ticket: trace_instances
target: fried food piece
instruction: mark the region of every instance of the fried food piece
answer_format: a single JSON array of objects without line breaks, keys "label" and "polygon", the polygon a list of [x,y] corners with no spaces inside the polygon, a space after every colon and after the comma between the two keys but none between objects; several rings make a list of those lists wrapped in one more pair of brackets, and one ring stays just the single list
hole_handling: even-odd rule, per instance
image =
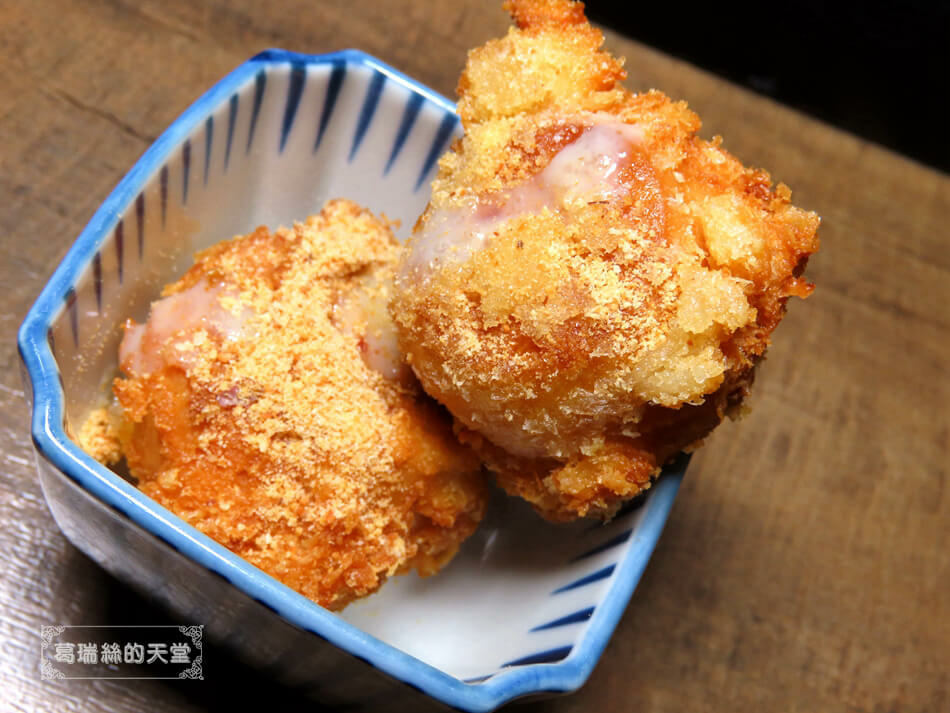
[{"label": "fried food piece", "polygon": [[100,406],[92,410],[83,422],[77,435],[76,439],[85,452],[104,465],[111,466],[120,462],[123,456],[117,430],[117,419],[113,410],[106,406]]},{"label": "fried food piece", "polygon": [[377,589],[387,577],[414,567],[424,576],[436,572],[450,559],[483,516],[487,492],[476,456],[455,441],[448,418],[424,396],[397,350],[394,329],[386,310],[399,247],[387,225],[349,201],[337,200],[303,223],[271,233],[264,228],[198,253],[195,265],[178,281],[166,287],[145,325],[128,322],[120,351],[121,368],[128,376],[113,383],[127,423],[119,431],[128,465],[143,491],[253,564],[325,607],[336,609]]},{"label": "fried food piece", "polygon": [[465,136],[441,159],[430,204],[418,222],[400,270],[392,308],[401,345],[425,390],[452,411],[460,437],[475,447],[507,492],[527,498],[546,519],[569,520],[586,515],[609,518],[623,502],[649,487],[662,465],[681,450],[694,448],[743,398],[790,296],[806,297],[813,288],[800,276],[809,255],[817,249],[818,216],[792,206],[788,187],[773,187],[766,172],[745,168],[715,141],[698,139],[699,119],[683,102],[675,103],[656,90],[634,95],[617,83],[626,76],[620,62],[601,50],[602,35],[585,21],[582,4],[563,0],[514,0],[507,4],[518,27],[471,53],[457,89]]}]

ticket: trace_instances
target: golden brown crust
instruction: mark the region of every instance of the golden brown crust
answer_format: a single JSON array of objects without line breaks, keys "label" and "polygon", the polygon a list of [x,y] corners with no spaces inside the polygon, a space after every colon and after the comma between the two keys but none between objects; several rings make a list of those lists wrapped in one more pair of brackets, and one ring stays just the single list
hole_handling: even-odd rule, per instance
[{"label": "golden brown crust", "polygon": [[486,495],[478,460],[455,440],[443,414],[424,397],[416,383],[386,378],[368,366],[365,351],[372,319],[345,325],[338,322],[347,304],[372,304],[378,291],[386,298],[399,248],[388,227],[349,201],[334,201],[304,223],[271,233],[264,228],[200,252],[193,268],[164,291],[187,301],[211,294],[213,300],[203,322],[160,339],[158,364],[127,355],[122,364],[130,378],[117,379],[113,387],[127,418],[122,447],[131,470],[145,492],[236,553],[322,605],[335,610],[377,589],[386,577],[414,566],[422,575],[436,572],[475,528],[483,513]]},{"label": "golden brown crust", "polygon": [[[508,491],[527,497],[545,517],[561,520],[587,515],[608,517],[623,501],[645,487],[667,459],[700,441],[746,390],[790,295],[805,297],[811,288],[800,276],[809,255],[817,249],[817,216],[792,206],[786,186],[773,188],[766,172],[746,168],[714,142],[696,137],[701,122],[693,112],[656,91],[633,95],[617,83],[624,77],[620,63],[599,49],[603,37],[583,20],[582,5],[561,0],[515,0],[508,5],[519,27],[471,53],[458,88],[465,135],[441,160],[430,205],[418,223],[393,303],[401,344],[427,392],[452,411],[463,438],[474,445]],[[583,146],[616,150],[616,190],[600,193],[584,184],[582,159],[575,157],[564,180],[564,157]]]},{"label": "golden brown crust", "polygon": [[101,463],[108,466],[118,463],[122,457],[121,444],[118,436],[116,420],[108,407],[103,406],[94,409],[88,414],[78,433],[78,442],[85,452]]}]

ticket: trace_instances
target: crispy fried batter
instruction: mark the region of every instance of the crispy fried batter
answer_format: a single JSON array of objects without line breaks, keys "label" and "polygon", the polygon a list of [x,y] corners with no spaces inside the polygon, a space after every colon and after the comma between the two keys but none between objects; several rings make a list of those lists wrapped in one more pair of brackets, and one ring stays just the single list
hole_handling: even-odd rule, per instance
[{"label": "crispy fried batter", "polygon": [[515,0],[506,4],[518,24],[505,36],[471,52],[458,88],[465,136],[441,159],[430,205],[418,223],[399,276],[393,307],[401,344],[425,389],[453,412],[461,438],[477,448],[506,490],[525,497],[548,519],[567,520],[586,515],[609,517],[624,500],[647,488],[661,466],[681,449],[695,447],[743,397],[790,296],[806,297],[812,289],[800,276],[809,255],[817,249],[817,216],[794,207],[784,184],[773,188],[766,172],[746,168],[718,145],[695,137],[701,122],[693,112],[656,91],[633,95],[618,83],[625,75],[620,62],[600,50],[602,35],[585,21],[581,4],[563,0]]},{"label": "crispy fried batter", "polygon": [[401,358],[387,352],[385,307],[399,248],[388,227],[349,201],[333,201],[317,216],[272,234],[264,228],[199,253],[195,265],[154,304],[147,325],[127,325],[120,364],[129,377],[115,380],[114,389],[128,420],[121,432],[123,453],[145,492],[236,553],[322,605],[335,610],[377,589],[386,577],[413,567],[425,575],[436,572],[475,528],[484,511],[486,493],[477,458],[457,443],[443,414],[425,398],[414,379],[400,374]]},{"label": "crispy fried batter", "polygon": [[107,406],[101,406],[92,410],[87,416],[78,433],[78,441],[84,451],[101,463],[108,466],[114,465],[122,459],[122,452],[117,430],[117,420]]}]

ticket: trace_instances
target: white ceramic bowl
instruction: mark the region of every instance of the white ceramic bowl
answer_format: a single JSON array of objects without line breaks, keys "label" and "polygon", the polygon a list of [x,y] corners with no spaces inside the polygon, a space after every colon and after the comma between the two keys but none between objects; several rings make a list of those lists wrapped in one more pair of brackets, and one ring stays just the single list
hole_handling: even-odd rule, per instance
[{"label": "white ceramic bowl", "polygon": [[448,567],[434,578],[400,577],[336,616],[271,578],[182,521],[81,451],[70,438],[91,408],[107,399],[123,319],[144,319],[161,286],[181,275],[196,250],[263,224],[275,227],[317,212],[328,198],[345,196],[401,222],[403,238],[425,206],[437,158],[461,130],[451,102],[365,54],[353,50],[315,57],[270,49],[240,66],[190,107],[139,160],[97,212],[44,289],[20,329],[19,344],[32,401],[32,431],[43,489],[54,517],[69,540],[108,570],[161,602],[261,666],[323,700],[383,705],[389,710],[417,710],[421,701],[434,699],[463,710],[486,712],[517,696],[574,690],[588,678],[646,565],[670,509],[687,460],[683,458],[662,477],[638,507],[629,507],[606,526],[584,522],[558,527],[541,521],[523,502],[497,495],[485,522]]}]

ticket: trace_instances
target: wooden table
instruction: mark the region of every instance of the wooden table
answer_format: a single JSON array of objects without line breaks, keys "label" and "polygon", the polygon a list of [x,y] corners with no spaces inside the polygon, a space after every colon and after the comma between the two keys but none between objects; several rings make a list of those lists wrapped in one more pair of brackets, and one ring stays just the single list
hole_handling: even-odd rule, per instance
[{"label": "wooden table", "polygon": [[[595,673],[580,693],[519,709],[543,711],[699,711],[703,710],[846,711],[950,711],[950,377],[950,179],[709,76],[701,71],[608,32],[608,47],[626,56],[631,88],[658,87],[689,102],[705,120],[704,135],[724,134],[727,147],[749,164],[763,166],[794,189],[797,203],[822,214],[822,249],[808,269],[819,289],[806,303],[793,303],[756,385],[751,416],[722,428],[695,458],[656,553]],[[450,96],[468,48],[506,31],[507,18],[493,2],[444,3],[298,0],[279,4],[218,0],[16,0],[0,4],[0,316],[4,369],[0,379],[0,699],[12,710],[103,711],[204,711],[264,693],[274,710],[315,709],[214,648],[208,652],[204,685],[156,681],[40,681],[38,627],[52,623],[165,623],[169,618],[120,585],[67,543],[49,515],[35,476],[14,343],[15,330],[37,292],[94,210],[152,140],[204,90],[246,58],[269,45],[316,53],[358,46]],[[921,117],[921,130],[947,141],[940,117]]]}]

